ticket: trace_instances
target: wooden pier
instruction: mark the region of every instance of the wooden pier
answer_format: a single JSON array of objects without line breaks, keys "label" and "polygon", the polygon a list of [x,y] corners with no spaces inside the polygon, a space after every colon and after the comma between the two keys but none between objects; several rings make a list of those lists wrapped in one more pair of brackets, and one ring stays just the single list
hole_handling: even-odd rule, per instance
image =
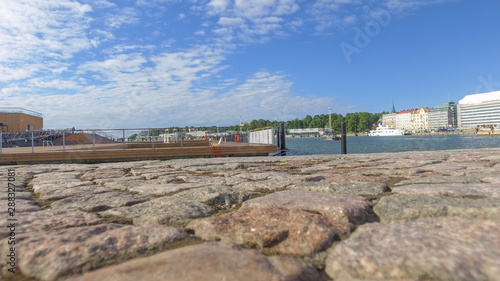
[{"label": "wooden pier", "polygon": [[162,160],[180,158],[199,158],[249,156],[267,156],[271,153],[277,153],[277,145],[250,144],[231,142],[224,143],[218,148],[214,148],[213,144],[206,141],[184,141],[175,143],[149,142],[98,144],[89,144],[66,146],[64,148],[61,146],[3,148],[0,155],[0,165],[21,164],[52,163],[86,163],[161,159]]}]

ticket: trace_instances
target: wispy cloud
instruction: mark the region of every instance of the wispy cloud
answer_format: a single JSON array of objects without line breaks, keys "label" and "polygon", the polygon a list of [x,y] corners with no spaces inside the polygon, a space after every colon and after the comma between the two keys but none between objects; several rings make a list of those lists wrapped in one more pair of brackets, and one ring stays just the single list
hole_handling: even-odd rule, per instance
[{"label": "wispy cloud", "polygon": [[290,26],[286,24],[285,18],[295,14],[301,8],[296,0],[261,0],[257,1],[231,0],[212,0],[200,9],[207,11],[207,15],[216,18],[216,25],[211,31],[224,42],[233,42],[237,41],[250,42],[254,42],[265,41],[274,36],[281,36],[286,35],[286,31]]},{"label": "wispy cloud", "polygon": [[138,22],[139,18],[135,9],[130,7],[125,7],[127,8],[119,9],[118,13],[114,14],[108,16],[105,20],[106,25],[111,28],[119,28],[123,25],[128,24],[134,24]]}]

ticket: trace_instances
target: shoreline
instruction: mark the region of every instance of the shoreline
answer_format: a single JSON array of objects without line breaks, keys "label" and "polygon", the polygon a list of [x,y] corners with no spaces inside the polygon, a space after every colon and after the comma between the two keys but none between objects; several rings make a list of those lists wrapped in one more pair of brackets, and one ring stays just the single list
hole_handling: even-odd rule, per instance
[{"label": "shoreline", "polygon": [[[489,136],[500,136],[500,131],[495,131],[493,132],[442,132],[438,132],[430,133],[432,132],[424,133],[412,133],[404,136],[432,136],[437,135],[435,136],[442,135],[468,135]],[[326,138],[326,136],[298,136],[286,135],[286,138]],[[349,137],[368,137],[368,133],[350,133],[346,135]]]}]

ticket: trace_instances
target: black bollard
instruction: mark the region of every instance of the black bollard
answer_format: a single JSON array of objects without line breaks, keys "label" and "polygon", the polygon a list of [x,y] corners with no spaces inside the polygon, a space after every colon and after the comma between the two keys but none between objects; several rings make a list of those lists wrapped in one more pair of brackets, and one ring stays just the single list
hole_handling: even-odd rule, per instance
[{"label": "black bollard", "polygon": [[279,132],[279,151],[280,149],[279,155],[282,156],[286,156],[286,138],[285,123],[281,123],[280,125]]},{"label": "black bollard", "polygon": [[347,135],[346,137],[347,131],[347,126],[346,122],[342,122],[341,125],[341,154],[347,154]]}]

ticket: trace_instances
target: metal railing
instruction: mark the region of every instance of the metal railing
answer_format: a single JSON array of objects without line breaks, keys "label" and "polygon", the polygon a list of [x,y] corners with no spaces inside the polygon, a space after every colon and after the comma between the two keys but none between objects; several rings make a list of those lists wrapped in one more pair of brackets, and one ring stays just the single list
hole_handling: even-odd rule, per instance
[{"label": "metal railing", "polygon": [[184,147],[186,142],[191,141],[208,141],[208,146],[212,143],[217,142],[223,145],[227,143],[256,144],[276,144],[276,136],[273,128],[265,128],[265,130],[251,130],[248,128],[237,130],[226,127],[220,127],[215,130],[204,130],[200,128],[150,128],[128,129],[81,129],[77,130],[73,129],[59,130],[35,131],[16,133],[0,133],[0,155],[4,149],[13,149],[13,151],[21,153],[33,153],[39,148],[52,151],[74,151],[114,149],[141,148],[150,148],[152,149],[169,146],[168,145]]}]

